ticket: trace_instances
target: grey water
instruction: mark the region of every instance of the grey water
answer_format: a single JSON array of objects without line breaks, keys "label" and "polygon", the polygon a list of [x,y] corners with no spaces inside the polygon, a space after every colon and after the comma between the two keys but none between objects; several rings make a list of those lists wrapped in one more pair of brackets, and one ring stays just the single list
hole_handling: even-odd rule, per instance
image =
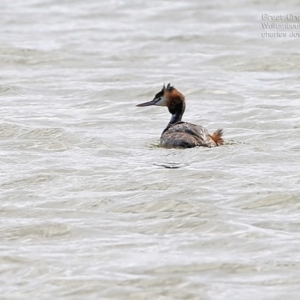
[{"label": "grey water", "polygon": [[[199,1],[195,0],[183,1],[114,1],[2,0],[0,14],[0,242],[0,299],[300,299],[300,192],[299,188],[300,134],[299,98],[300,94],[300,39],[290,35],[298,29],[263,29],[261,15],[298,14],[298,1]],[[158,146],[160,134],[170,119],[165,107],[137,108],[136,104],[149,101],[164,83],[171,83],[186,96],[187,106],[183,120],[206,126],[211,132],[223,127],[226,145],[214,148],[164,149]],[[266,32],[285,31],[287,36],[262,36]],[[274,21],[268,23],[296,23],[300,21]]]}]

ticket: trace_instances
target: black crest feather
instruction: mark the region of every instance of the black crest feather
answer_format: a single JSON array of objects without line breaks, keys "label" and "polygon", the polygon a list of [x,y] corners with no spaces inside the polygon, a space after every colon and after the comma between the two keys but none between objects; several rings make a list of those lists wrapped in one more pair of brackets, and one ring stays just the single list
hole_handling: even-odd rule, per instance
[{"label": "black crest feather", "polygon": [[168,91],[172,91],[174,88],[169,82],[166,89]]}]

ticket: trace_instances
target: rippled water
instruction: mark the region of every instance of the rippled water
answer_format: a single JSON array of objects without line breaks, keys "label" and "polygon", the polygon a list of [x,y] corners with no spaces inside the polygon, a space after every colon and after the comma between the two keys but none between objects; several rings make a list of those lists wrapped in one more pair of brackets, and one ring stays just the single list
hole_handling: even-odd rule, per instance
[{"label": "rippled water", "polygon": [[[262,38],[261,14],[297,13],[297,1],[281,2],[247,1],[113,1],[3,0],[1,6],[0,31],[0,122],[1,202],[0,259],[1,299],[299,299],[300,283],[300,193],[299,189],[300,133],[299,117],[300,38]],[[173,84],[187,97],[187,107],[184,119],[207,127],[211,131],[224,127],[227,145],[212,149],[200,148],[183,150],[163,149],[157,146],[161,132],[169,120],[168,110],[159,107],[137,108],[135,104],[150,100],[164,82]]]}]

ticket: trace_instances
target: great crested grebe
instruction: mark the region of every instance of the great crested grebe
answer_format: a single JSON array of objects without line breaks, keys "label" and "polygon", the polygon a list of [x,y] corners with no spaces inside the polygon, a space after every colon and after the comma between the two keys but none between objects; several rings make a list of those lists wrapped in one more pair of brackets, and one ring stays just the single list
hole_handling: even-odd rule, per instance
[{"label": "great crested grebe", "polygon": [[137,106],[141,107],[154,105],[159,106],[167,106],[172,116],[170,121],[160,137],[160,143],[162,147],[171,148],[190,148],[199,146],[210,147],[220,146],[224,144],[222,137],[223,133],[222,129],[218,129],[215,133],[209,134],[208,130],[202,126],[180,121],[181,120],[185,110],[185,97],[169,83],[167,87],[163,86],[162,90],[156,94],[153,100],[145,103],[138,104]]}]

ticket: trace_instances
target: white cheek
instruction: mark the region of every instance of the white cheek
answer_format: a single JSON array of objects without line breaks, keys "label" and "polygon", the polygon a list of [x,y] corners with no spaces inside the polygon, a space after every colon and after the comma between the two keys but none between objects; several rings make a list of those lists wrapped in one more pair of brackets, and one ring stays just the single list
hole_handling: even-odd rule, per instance
[{"label": "white cheek", "polygon": [[166,106],[166,98],[164,96],[160,98],[162,99],[155,103],[157,104],[154,105],[159,106]]}]

